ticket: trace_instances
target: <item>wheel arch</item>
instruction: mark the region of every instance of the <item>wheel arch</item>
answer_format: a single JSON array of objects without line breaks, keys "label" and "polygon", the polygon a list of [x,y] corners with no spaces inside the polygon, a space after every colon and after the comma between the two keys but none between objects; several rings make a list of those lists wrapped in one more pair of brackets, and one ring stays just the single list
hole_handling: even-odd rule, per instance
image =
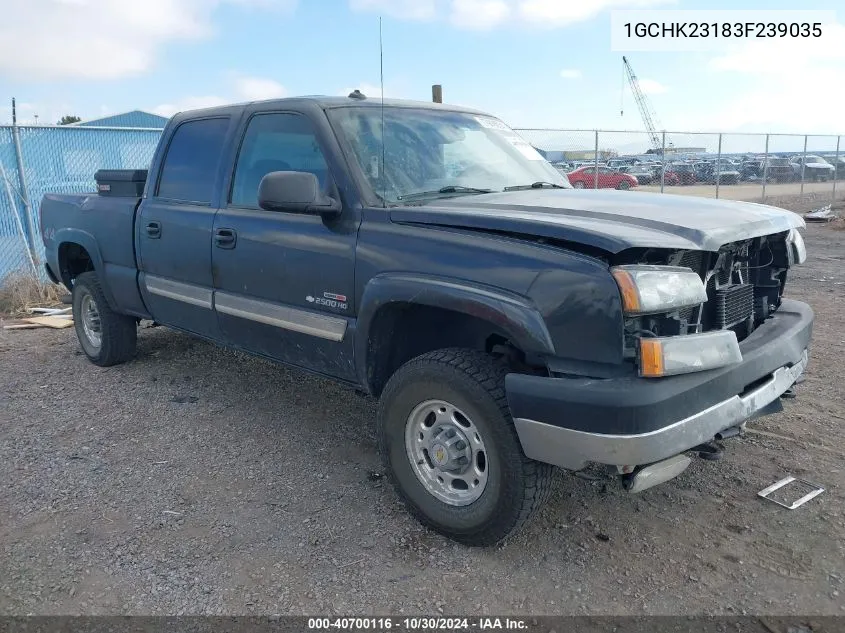
[{"label": "wheel arch", "polygon": [[402,363],[418,355],[443,347],[463,346],[490,352],[496,345],[509,345],[525,357],[554,354],[554,345],[540,312],[524,297],[460,280],[448,280],[413,274],[386,274],[375,277],[367,284],[360,304],[355,351],[359,380],[372,395],[379,395],[390,376]]},{"label": "wheel arch", "polygon": [[116,305],[112,294],[104,279],[105,267],[103,258],[95,237],[89,233],[78,229],[62,229],[56,233],[54,240],[57,245],[57,253],[58,277],[67,288],[72,292],[74,279],[84,272],[96,272],[100,278],[102,289],[108,304],[114,309]]}]

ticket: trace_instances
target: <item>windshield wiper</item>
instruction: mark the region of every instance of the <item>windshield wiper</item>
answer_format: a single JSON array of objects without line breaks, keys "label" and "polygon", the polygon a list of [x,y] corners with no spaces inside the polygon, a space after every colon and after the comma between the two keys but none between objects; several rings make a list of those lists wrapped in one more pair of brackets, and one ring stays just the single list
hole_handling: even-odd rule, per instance
[{"label": "windshield wiper", "polygon": [[476,194],[491,193],[492,189],[468,187],[457,185],[449,185],[436,190],[405,194],[401,196],[397,196],[397,200],[405,201],[424,198],[441,194]]},{"label": "windshield wiper", "polygon": [[538,181],[528,185],[520,185],[505,187],[503,191],[512,191],[532,189],[541,189],[545,187],[560,189],[564,189],[565,187],[561,185],[545,181]]}]

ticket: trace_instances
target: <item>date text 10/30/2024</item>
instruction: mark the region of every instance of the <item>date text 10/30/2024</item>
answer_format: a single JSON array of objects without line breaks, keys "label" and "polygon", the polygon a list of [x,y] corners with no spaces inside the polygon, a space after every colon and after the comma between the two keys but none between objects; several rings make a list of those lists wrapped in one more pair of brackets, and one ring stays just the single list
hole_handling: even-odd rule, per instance
[{"label": "date text 10/30/2024", "polygon": [[369,631],[373,633],[384,631],[457,631],[510,630],[526,630],[528,626],[527,622],[521,619],[492,617],[485,618],[425,617],[337,617],[333,618],[308,618],[308,631],[336,631],[340,630],[355,631]]}]

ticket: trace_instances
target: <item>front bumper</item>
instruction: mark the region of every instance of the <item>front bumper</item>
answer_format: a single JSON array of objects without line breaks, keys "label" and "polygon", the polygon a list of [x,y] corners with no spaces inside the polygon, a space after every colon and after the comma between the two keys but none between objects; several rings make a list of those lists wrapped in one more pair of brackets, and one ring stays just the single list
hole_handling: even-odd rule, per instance
[{"label": "front bumper", "polygon": [[605,379],[555,378],[509,374],[506,381],[507,397],[524,453],[530,458],[574,470],[581,469],[591,462],[622,466],[632,466],[648,464],[676,455],[711,439],[720,432],[766,412],[766,408],[794,383],[806,367],[814,313],[805,303],[784,300],[779,310],[739,345],[744,358],[740,363],[719,369],[658,379],[630,377]]}]

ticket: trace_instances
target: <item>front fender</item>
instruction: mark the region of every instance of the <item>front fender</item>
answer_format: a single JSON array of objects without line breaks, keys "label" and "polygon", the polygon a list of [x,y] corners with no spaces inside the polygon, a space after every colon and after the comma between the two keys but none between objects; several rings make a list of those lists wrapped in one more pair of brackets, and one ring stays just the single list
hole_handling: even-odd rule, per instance
[{"label": "front fender", "polygon": [[374,277],[366,284],[360,303],[355,348],[359,376],[363,384],[367,384],[368,342],[371,326],[379,311],[390,304],[404,303],[437,307],[476,317],[491,323],[504,332],[515,345],[524,352],[551,355],[555,353],[554,345],[542,316],[530,300],[520,295],[499,289],[469,282],[409,273],[385,273]]}]

